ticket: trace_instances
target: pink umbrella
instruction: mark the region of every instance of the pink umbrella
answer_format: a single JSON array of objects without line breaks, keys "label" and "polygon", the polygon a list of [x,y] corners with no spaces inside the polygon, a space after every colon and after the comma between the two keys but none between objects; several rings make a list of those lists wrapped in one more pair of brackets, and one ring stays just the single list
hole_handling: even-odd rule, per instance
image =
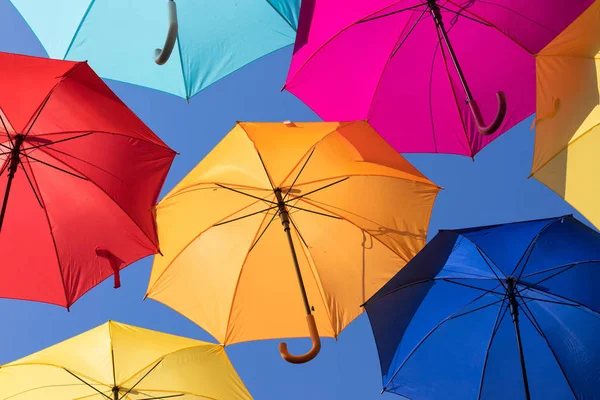
[{"label": "pink umbrella", "polygon": [[593,0],[321,0],[305,0],[302,5],[298,33],[292,61],[285,88],[297,96],[325,120],[350,120],[365,119],[400,152],[432,152],[473,156],[498,136],[535,112],[535,61],[533,55],[537,53],[591,4]]}]

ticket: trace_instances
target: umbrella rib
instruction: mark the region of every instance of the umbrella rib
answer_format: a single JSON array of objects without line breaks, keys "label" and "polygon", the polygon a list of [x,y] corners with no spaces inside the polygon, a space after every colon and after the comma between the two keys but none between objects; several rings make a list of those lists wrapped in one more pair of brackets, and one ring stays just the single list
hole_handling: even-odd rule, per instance
[{"label": "umbrella rib", "polygon": [[466,284],[458,282],[456,282],[451,278],[438,278],[434,280],[439,280],[458,285],[477,290],[492,294],[503,296],[505,296],[505,293],[497,292],[493,291],[498,287],[503,286],[501,280],[500,282],[501,284],[497,286],[493,289],[484,289],[479,287]]},{"label": "umbrella rib", "polygon": [[276,206],[271,207],[254,212],[246,215],[229,220],[224,221],[211,225],[214,227],[226,224],[237,221],[243,219],[265,212],[278,208],[277,204]]},{"label": "umbrella rib", "polygon": [[9,162],[10,158],[8,157],[4,162],[2,166],[0,168],[0,175],[1,177],[6,170],[9,165]]},{"label": "umbrella rib", "polygon": [[21,153],[22,155],[23,156],[34,161],[38,162],[42,164],[60,171],[72,176],[83,180],[88,181],[88,178],[79,175],[71,172],[64,169],[41,160],[30,155],[26,153]]},{"label": "umbrella rib", "polygon": [[304,194],[298,196],[294,196],[287,200],[286,204],[291,201],[300,199],[309,195],[317,192],[342,182],[350,178],[348,177],[344,177],[344,178],[316,189]]},{"label": "umbrella rib", "polygon": [[158,362],[143,375],[134,385],[127,390],[127,392],[120,397],[119,400],[123,400],[130,392],[158,366],[163,360],[163,358],[161,358]]},{"label": "umbrella rib", "polygon": [[421,3],[416,5],[408,7],[398,10],[387,13],[381,15],[363,19],[356,22],[358,24],[368,22],[396,14],[415,9],[419,7],[425,6],[428,4],[424,3]]},{"label": "umbrella rib", "polygon": [[169,395],[156,397],[149,397],[141,399],[139,400],[155,400],[172,398],[184,396],[185,394],[182,393],[182,394]]},{"label": "umbrella rib", "polygon": [[489,23],[478,19],[461,13],[463,11],[465,11],[465,8],[461,8],[460,11],[456,11],[446,7],[438,3],[438,7],[456,15],[458,17],[463,17],[483,25],[487,27],[492,27],[494,26]]},{"label": "umbrella rib", "polygon": [[[156,240],[150,237],[146,232],[134,218],[124,209],[122,205],[118,202],[103,188],[90,179],[84,174],[80,171],[63,161],[57,158],[43,149],[40,150],[40,151],[52,158],[58,161],[63,163],[75,171],[80,173],[83,178],[91,183],[95,187],[107,196],[138,228],[148,240],[152,245],[152,250],[156,252]],[[93,163],[87,163],[89,164],[96,167]],[[101,169],[103,172],[107,172]]]},{"label": "umbrella rib", "polygon": [[[447,317],[430,330],[417,344],[406,357],[399,367],[396,370],[388,382],[384,387],[384,391],[388,386],[395,378],[400,371],[408,361],[426,340],[439,328],[445,323],[449,321],[452,317],[470,305],[481,299],[489,293],[483,293],[464,305],[458,310]],[[500,288],[500,285],[496,286]]]},{"label": "umbrella rib", "polygon": [[[8,131],[8,129],[4,120],[2,117],[3,110],[2,112],[0,108],[0,121],[5,130],[5,131],[10,143],[14,146],[14,143],[11,136]],[[1,145],[3,146],[8,148],[7,146]]]},{"label": "umbrella rib", "polygon": [[[272,181],[267,169],[261,156],[257,149],[256,148],[256,152],[260,160],[261,164],[262,165],[268,180],[273,191],[275,191],[275,188]],[[244,130],[246,133],[245,129]]]},{"label": "umbrella rib", "polygon": [[36,113],[34,117],[28,123],[29,126],[23,136],[26,138],[30,132],[42,111],[44,109],[48,102],[54,90],[62,81],[62,78],[52,89],[45,98],[42,103],[36,111]]},{"label": "umbrella rib", "polygon": [[299,237],[304,245],[308,248],[308,245],[300,232],[298,228],[294,222],[291,216],[288,212],[288,216],[289,218],[291,223]]},{"label": "umbrella rib", "polygon": [[[496,30],[496,31],[521,48],[529,54],[532,55],[529,50],[522,45],[522,44],[505,33],[500,29],[492,23],[486,20],[480,16],[471,12],[471,11],[455,3],[451,0],[448,0],[447,2],[474,16],[474,17],[478,17],[481,21],[489,24],[489,26]],[[540,24],[526,17],[525,18],[534,23],[542,27],[551,31],[553,31],[545,26]],[[503,7],[510,11],[515,11],[511,9]],[[517,14],[523,17],[523,15]]]},{"label": "umbrella rib", "polygon": [[374,100],[384,76],[386,70],[392,58],[403,45],[421,20],[427,11],[427,7],[417,19],[417,20],[406,35],[400,44],[398,46],[398,42],[404,33],[405,30],[408,25],[408,21],[400,33],[398,40],[394,43],[394,47],[392,53],[386,61],[384,65],[376,86],[375,86],[367,114],[370,115]]},{"label": "umbrella rib", "polygon": [[[565,264],[557,266],[536,272],[526,275],[522,276],[522,278],[526,278],[545,273],[554,270],[563,268],[564,269],[569,269],[576,266],[583,264],[598,263],[600,263],[600,260],[588,260],[586,261],[582,261]],[[542,282],[543,280],[535,284],[533,285],[535,285]],[[555,275],[550,276],[554,278]],[[560,273],[564,272],[565,271],[561,271]],[[550,278],[546,278],[544,280],[548,279]]]},{"label": "umbrella rib", "polygon": [[[388,62],[394,57],[408,39],[414,30],[421,21],[425,15],[427,11],[427,7],[420,15],[399,44],[397,42],[395,45],[391,55],[390,56],[388,60]],[[384,73],[387,68],[387,62],[382,72],[381,77]],[[377,88],[379,87],[379,83],[378,82]],[[401,37],[402,35],[403,31],[402,33],[401,31]]]},{"label": "umbrella rib", "polygon": [[506,307],[502,313],[502,310],[504,307],[505,298],[502,305],[499,310],[498,313],[491,336],[486,349],[485,357],[482,371],[478,393],[478,399],[481,399],[485,374],[487,367],[487,362],[489,358],[489,354],[493,341],[498,330],[502,322],[505,317],[509,307]]},{"label": "umbrella rib", "polygon": [[52,145],[59,143],[68,141],[88,136],[94,133],[95,132],[90,132],[83,134],[68,138],[58,140],[53,142],[40,144],[41,145],[36,145],[28,148],[24,148],[23,151],[32,150]]},{"label": "umbrella rib", "polygon": [[[40,189],[40,199],[42,203],[42,207],[45,216],[52,242],[58,267],[65,298],[65,303],[68,310],[70,306],[70,299],[68,298],[67,287],[64,280],[63,271],[57,245],[49,215],[47,208],[45,206],[45,202],[43,199],[43,195]],[[35,178],[35,174],[31,165],[30,161],[27,162],[30,164],[32,180],[36,183],[36,186],[40,187],[37,183],[37,179]]]},{"label": "umbrella rib", "polygon": [[543,227],[539,231],[532,240],[530,244],[515,267],[511,275],[514,275],[518,267],[522,262],[523,264],[522,268],[516,280],[520,280],[526,268],[534,248],[538,240],[545,231],[551,226],[558,221],[563,221],[563,217],[559,217],[550,221]]},{"label": "umbrella rib", "polygon": [[315,150],[314,146],[307,158],[296,177],[295,178],[284,196],[283,199],[284,203],[294,186],[313,154]]},{"label": "umbrella rib", "polygon": [[315,214],[331,218],[336,219],[343,219],[343,218],[338,216],[332,215],[327,214],[319,212],[312,210],[310,210],[300,207],[294,205],[286,204],[286,206],[290,208],[299,210]]},{"label": "umbrella rib", "polygon": [[42,208],[44,207],[38,194],[24,164],[21,158],[20,160],[20,157],[18,161],[21,166],[23,170],[27,180],[33,192],[40,207]]},{"label": "umbrella rib", "polygon": [[493,302],[473,309],[460,314],[457,314],[451,317],[449,320],[455,319],[464,316],[468,315],[472,313],[489,307],[497,304],[501,302],[504,303],[504,302],[506,298],[507,297],[500,299]]},{"label": "umbrella rib", "polygon": [[549,294],[539,290],[532,287],[528,287],[528,290],[530,290],[546,296],[551,297],[559,298],[571,303],[572,306],[576,305],[598,315],[600,318],[600,312],[593,309],[586,305],[582,303],[554,293]]},{"label": "umbrella rib", "polygon": [[[555,304],[574,307],[579,309],[580,305],[575,303],[570,303],[564,302],[545,299],[530,297],[526,295],[520,294],[520,298],[532,301],[537,301],[546,303]],[[528,290],[530,289],[525,289]]]},{"label": "umbrella rib", "polygon": [[[310,54],[304,62],[299,67],[292,76],[288,76],[287,82],[291,82],[302,69],[321,51],[329,44],[339,36],[343,33],[359,23],[360,20],[352,22],[348,25],[338,31],[328,39]],[[377,14],[398,4],[404,0],[398,0],[391,4],[387,5],[382,8],[375,11],[369,14],[362,18],[363,19],[368,18]]]},{"label": "umbrella rib", "polygon": [[90,384],[80,377],[67,369],[68,368],[63,368],[64,370],[77,379],[97,392],[107,399],[110,400],[114,400],[112,399],[102,392],[95,387]]},{"label": "umbrella rib", "polygon": [[252,251],[254,247],[258,244],[259,241],[265,233],[279,212],[277,210],[273,215],[271,219],[259,236],[256,239],[248,251],[248,253]]},{"label": "umbrella rib", "polygon": [[218,183],[215,183],[215,185],[224,189],[226,189],[234,192],[240,194],[256,199],[262,201],[272,204],[277,204],[277,203],[267,199],[256,196],[237,190]]},{"label": "umbrella rib", "polygon": [[[574,389],[563,367],[550,343],[534,315],[529,308],[525,302],[522,303],[524,307],[520,307],[524,312],[525,315],[532,325],[536,326],[536,329],[542,338],[543,338],[551,352],[565,379],[575,399],[578,398]],[[516,295],[521,297],[517,291]]]},{"label": "umbrella rib", "polygon": [[[467,146],[471,157],[474,158],[473,150],[469,138],[467,128],[463,119],[462,113],[459,105],[458,98],[448,66],[448,64],[445,47],[440,33],[440,28],[436,23],[435,28],[438,41],[436,50],[440,49],[442,56],[446,73],[453,96],[458,118],[461,122]],[[430,73],[429,96],[429,103],[430,115],[432,127],[434,126],[433,119],[432,96],[431,97],[433,75],[435,60],[435,53],[434,55]],[[436,151],[437,149],[437,144],[434,130],[433,134],[436,145]],[[451,26],[448,32],[453,28]]]}]

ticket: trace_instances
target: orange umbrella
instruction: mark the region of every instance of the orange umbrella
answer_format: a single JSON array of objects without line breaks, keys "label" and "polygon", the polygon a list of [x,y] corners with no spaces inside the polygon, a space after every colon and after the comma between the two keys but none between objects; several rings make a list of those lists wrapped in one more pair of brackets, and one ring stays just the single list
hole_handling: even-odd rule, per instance
[{"label": "orange umbrella", "polygon": [[[204,328],[223,344],[273,338],[312,337],[313,349],[303,356],[290,355],[284,342],[279,347],[286,361],[300,363],[314,358],[320,349],[320,336],[335,337],[362,312],[361,305],[424,246],[431,210],[439,189],[394,150],[365,121],[340,123],[240,123],[155,207],[162,255],[155,258],[147,295],[181,313]],[[299,317],[306,313],[308,329]],[[272,223],[279,216],[283,229]]]}]

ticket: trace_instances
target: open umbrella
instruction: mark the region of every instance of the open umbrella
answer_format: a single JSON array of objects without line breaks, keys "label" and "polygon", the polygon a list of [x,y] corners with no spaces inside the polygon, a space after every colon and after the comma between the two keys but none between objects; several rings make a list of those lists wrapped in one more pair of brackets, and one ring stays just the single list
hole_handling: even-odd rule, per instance
[{"label": "open umbrella", "polygon": [[535,61],[533,56],[547,44],[584,10],[594,0],[500,0],[494,1],[472,0],[318,0],[303,1],[294,55],[285,87],[302,100],[325,120],[368,119],[372,126],[400,152],[423,152],[446,153],[473,156],[498,136],[535,111]]},{"label": "open umbrella", "polygon": [[600,341],[600,298],[597,289],[600,278],[600,234],[570,216],[556,218],[460,230],[442,231],[401,271],[366,303],[365,307],[373,329],[383,373],[384,390],[412,399],[596,399],[600,385]]},{"label": "open umbrella", "polygon": [[110,321],[100,326],[41,351],[4,365],[0,369],[0,397],[4,399],[35,400],[79,400],[83,399],[130,400],[174,399],[183,400],[201,399],[224,400],[247,400],[252,398],[231,364],[224,350],[223,346],[149,330],[116,322]]},{"label": "open umbrella", "polygon": [[598,204],[600,189],[600,163],[598,159],[598,150],[600,146],[600,28],[600,0],[596,2],[536,56],[537,78],[537,99],[535,147],[532,171],[533,176],[557,193],[584,215],[595,227],[600,227],[600,210]]},{"label": "open umbrella", "polygon": [[0,198],[2,205],[0,216],[0,251],[2,258],[0,273],[0,297],[39,301],[69,307],[81,296],[110,275],[115,275],[115,287],[119,286],[119,270],[139,259],[157,252],[158,244],[151,208],[155,205],[164,180],[175,155],[103,82],[87,64],[10,54],[0,52]]},{"label": "open umbrella", "polygon": [[360,305],[413,257],[424,244],[432,206],[439,189],[397,153],[364,121],[339,123],[240,123],[155,207],[162,255],[155,258],[148,289],[147,296],[176,310],[201,326],[225,345],[254,340],[311,336],[314,347],[304,356],[292,356],[283,342],[279,351],[287,361],[299,363],[315,358],[320,348],[320,336],[335,337],[362,312]]},{"label": "open umbrella", "polygon": [[[87,60],[97,73],[102,77],[156,89],[188,99],[215,82],[258,58],[294,43],[300,0],[221,0],[217,1],[173,0],[58,0],[38,2],[27,0],[11,0],[37,36],[50,57],[73,60]],[[152,60],[154,49],[164,43],[166,47],[156,51],[156,63]]]}]

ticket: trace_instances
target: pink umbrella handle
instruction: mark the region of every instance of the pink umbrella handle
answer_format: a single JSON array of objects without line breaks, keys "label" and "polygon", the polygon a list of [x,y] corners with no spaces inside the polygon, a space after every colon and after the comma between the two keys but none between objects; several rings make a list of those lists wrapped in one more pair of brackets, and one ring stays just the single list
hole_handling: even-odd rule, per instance
[{"label": "pink umbrella handle", "polygon": [[313,314],[308,314],[306,318],[312,343],[311,349],[306,353],[302,355],[293,355],[289,353],[286,342],[281,342],[279,345],[279,350],[281,355],[284,360],[290,363],[297,364],[301,364],[310,361],[316,357],[320,351],[321,345],[319,334]]},{"label": "pink umbrella handle", "polygon": [[507,108],[506,99],[505,94],[501,91],[496,93],[498,105],[498,109],[495,117],[491,124],[486,127],[479,108],[477,102],[473,99],[469,100],[469,104],[478,129],[480,133],[484,135],[488,135],[492,134],[497,131],[500,126],[504,120],[506,114]]},{"label": "pink umbrella handle", "polygon": [[155,49],[155,60],[156,64],[160,65],[164,65],[168,60],[174,48],[178,35],[178,25],[176,4],[173,0],[169,0],[168,4],[169,14],[169,27],[167,35],[163,49]]}]

